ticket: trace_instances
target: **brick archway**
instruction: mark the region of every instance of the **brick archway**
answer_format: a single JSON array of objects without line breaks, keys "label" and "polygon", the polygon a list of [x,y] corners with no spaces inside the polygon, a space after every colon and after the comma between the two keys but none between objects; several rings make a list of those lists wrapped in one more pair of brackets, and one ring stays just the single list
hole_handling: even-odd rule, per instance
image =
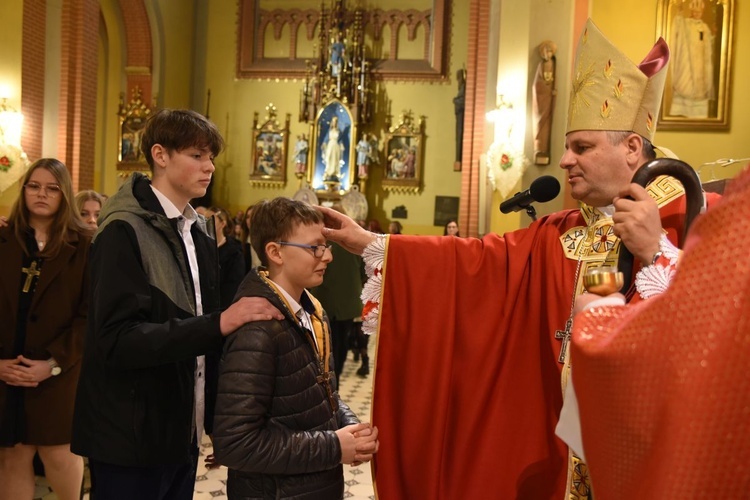
[{"label": "brick archway", "polygon": [[125,31],[126,57],[126,65],[125,69],[126,79],[126,102],[131,98],[133,90],[136,86],[142,90],[141,98],[144,103],[150,104],[152,100],[153,47],[150,24],[144,0],[119,0],[119,6],[122,14],[122,18]]},{"label": "brick archway", "polygon": [[[100,9],[99,0],[63,0],[61,14],[61,37],[59,100],[57,135],[57,157],[69,167],[75,190],[92,188],[94,184],[96,119]],[[22,48],[22,112],[26,115],[22,143],[31,160],[42,156],[44,122],[46,35],[47,6],[45,2],[26,0],[23,5]],[[118,0],[125,29],[127,93],[128,97],[136,85],[141,88],[144,102],[151,103],[152,61],[152,42],[149,18],[143,0]]]}]

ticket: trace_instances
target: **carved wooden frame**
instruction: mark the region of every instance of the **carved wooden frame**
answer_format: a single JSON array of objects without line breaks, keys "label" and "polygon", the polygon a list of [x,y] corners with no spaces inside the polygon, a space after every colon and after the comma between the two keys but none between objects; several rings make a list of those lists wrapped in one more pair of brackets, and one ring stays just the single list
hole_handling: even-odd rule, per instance
[{"label": "carved wooden frame", "polygon": [[254,112],[254,119],[252,135],[252,154],[251,171],[249,177],[251,184],[263,187],[283,187],[286,183],[288,142],[291,114],[287,113],[283,128],[276,119],[276,108],[270,103],[266,108],[268,114],[265,122],[259,123],[259,114]]},{"label": "carved wooden frame", "polygon": [[[402,114],[399,124],[389,129],[385,136],[385,156],[384,173],[381,184],[384,190],[390,191],[418,193],[421,189],[423,166],[425,131],[424,117],[421,117],[417,124],[413,124],[413,116],[411,111],[406,111]],[[410,160],[408,155],[412,155]]]},{"label": "carved wooden frame", "polygon": [[[372,76],[378,80],[430,81],[447,81],[450,29],[450,0],[433,0],[432,8],[424,11],[410,8],[385,10],[373,9],[365,14],[366,33],[373,33],[374,41],[381,41],[384,26],[390,26],[389,59],[373,60]],[[297,35],[301,24],[305,27],[304,31],[309,41],[314,43],[314,30],[321,17],[318,9],[275,9],[262,16],[260,10],[260,0],[238,0],[239,6],[237,61],[237,77],[242,79],[263,78],[303,78],[306,70],[305,59],[296,58]],[[420,59],[397,59],[399,28],[405,26],[409,40],[415,39],[418,27],[423,25],[429,34],[425,38],[424,58]],[[275,37],[279,40],[283,27],[290,25],[291,40],[287,57],[263,58],[263,41],[267,29],[272,29]]]},{"label": "carved wooden frame", "polygon": [[121,172],[148,172],[150,168],[140,148],[142,134],[148,119],[152,113],[152,109],[141,100],[141,90],[139,86],[134,86],[132,98],[126,105],[124,101],[124,93],[120,94],[120,108],[118,112],[118,136],[119,144],[116,171]]}]

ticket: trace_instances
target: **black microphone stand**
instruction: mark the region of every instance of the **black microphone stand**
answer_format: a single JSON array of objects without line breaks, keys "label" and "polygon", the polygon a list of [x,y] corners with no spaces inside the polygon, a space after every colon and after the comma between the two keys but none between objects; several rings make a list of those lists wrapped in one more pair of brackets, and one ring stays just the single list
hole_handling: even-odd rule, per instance
[{"label": "black microphone stand", "polygon": [[525,209],[526,212],[532,220],[532,221],[536,221],[537,219],[537,214],[535,209],[533,205],[531,204],[527,204],[529,205],[518,205],[522,208]]}]

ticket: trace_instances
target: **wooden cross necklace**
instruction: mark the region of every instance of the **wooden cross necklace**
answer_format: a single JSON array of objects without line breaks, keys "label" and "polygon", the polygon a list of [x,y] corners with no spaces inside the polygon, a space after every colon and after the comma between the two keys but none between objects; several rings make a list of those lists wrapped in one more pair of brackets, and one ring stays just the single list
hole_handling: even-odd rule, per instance
[{"label": "wooden cross necklace", "polygon": [[22,291],[24,294],[29,292],[34,279],[36,277],[40,276],[40,270],[37,266],[37,262],[38,261],[34,260],[29,267],[22,267],[22,273],[26,274],[26,279]]}]

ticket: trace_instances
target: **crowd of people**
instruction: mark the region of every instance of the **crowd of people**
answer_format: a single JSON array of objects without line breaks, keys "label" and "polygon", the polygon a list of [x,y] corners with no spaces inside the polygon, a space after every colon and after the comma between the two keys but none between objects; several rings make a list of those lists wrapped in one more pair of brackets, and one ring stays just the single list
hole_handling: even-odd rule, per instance
[{"label": "crowd of people", "polygon": [[[631,182],[634,171],[657,156],[653,140],[670,54],[661,38],[640,64],[632,64],[589,20],[577,48],[578,66],[608,68],[587,73],[572,92],[561,168],[567,172],[571,195],[582,207],[551,214],[514,233],[462,239],[456,220],[448,220],[440,237],[405,235],[400,222],[392,221],[386,235],[377,221],[354,221],[343,212],[281,197],[260,202],[233,217],[222,207],[193,208],[189,201],[204,196],[225,143],[214,124],[194,111],[164,109],[149,117],[140,146],[152,175],[133,174],[109,200],[90,190],[74,195],[68,168],[55,158],[39,159],[28,169],[8,218],[0,223],[0,316],[6,326],[0,333],[0,498],[32,499],[36,453],[55,492],[63,500],[80,497],[84,457],[88,458],[93,499],[192,499],[201,437],[208,433],[215,447],[209,465],[227,465],[229,498],[341,499],[344,494],[343,465],[375,461],[376,484],[381,498],[511,498],[536,499],[647,498],[688,498],[709,491],[718,498],[739,498],[750,489],[746,367],[750,351],[746,246],[748,172],[741,175],[726,199],[705,195],[707,211],[688,238],[684,237],[685,199],[676,183],[657,194]],[[358,375],[369,376],[366,333],[379,333],[372,423],[362,422],[336,390],[349,348],[363,359]],[[634,286],[601,299],[583,292],[587,272],[616,263],[623,246],[635,257]],[[619,79],[636,104],[602,111],[611,98],[611,78]],[[736,226],[737,237],[725,237],[729,226]]]}]

